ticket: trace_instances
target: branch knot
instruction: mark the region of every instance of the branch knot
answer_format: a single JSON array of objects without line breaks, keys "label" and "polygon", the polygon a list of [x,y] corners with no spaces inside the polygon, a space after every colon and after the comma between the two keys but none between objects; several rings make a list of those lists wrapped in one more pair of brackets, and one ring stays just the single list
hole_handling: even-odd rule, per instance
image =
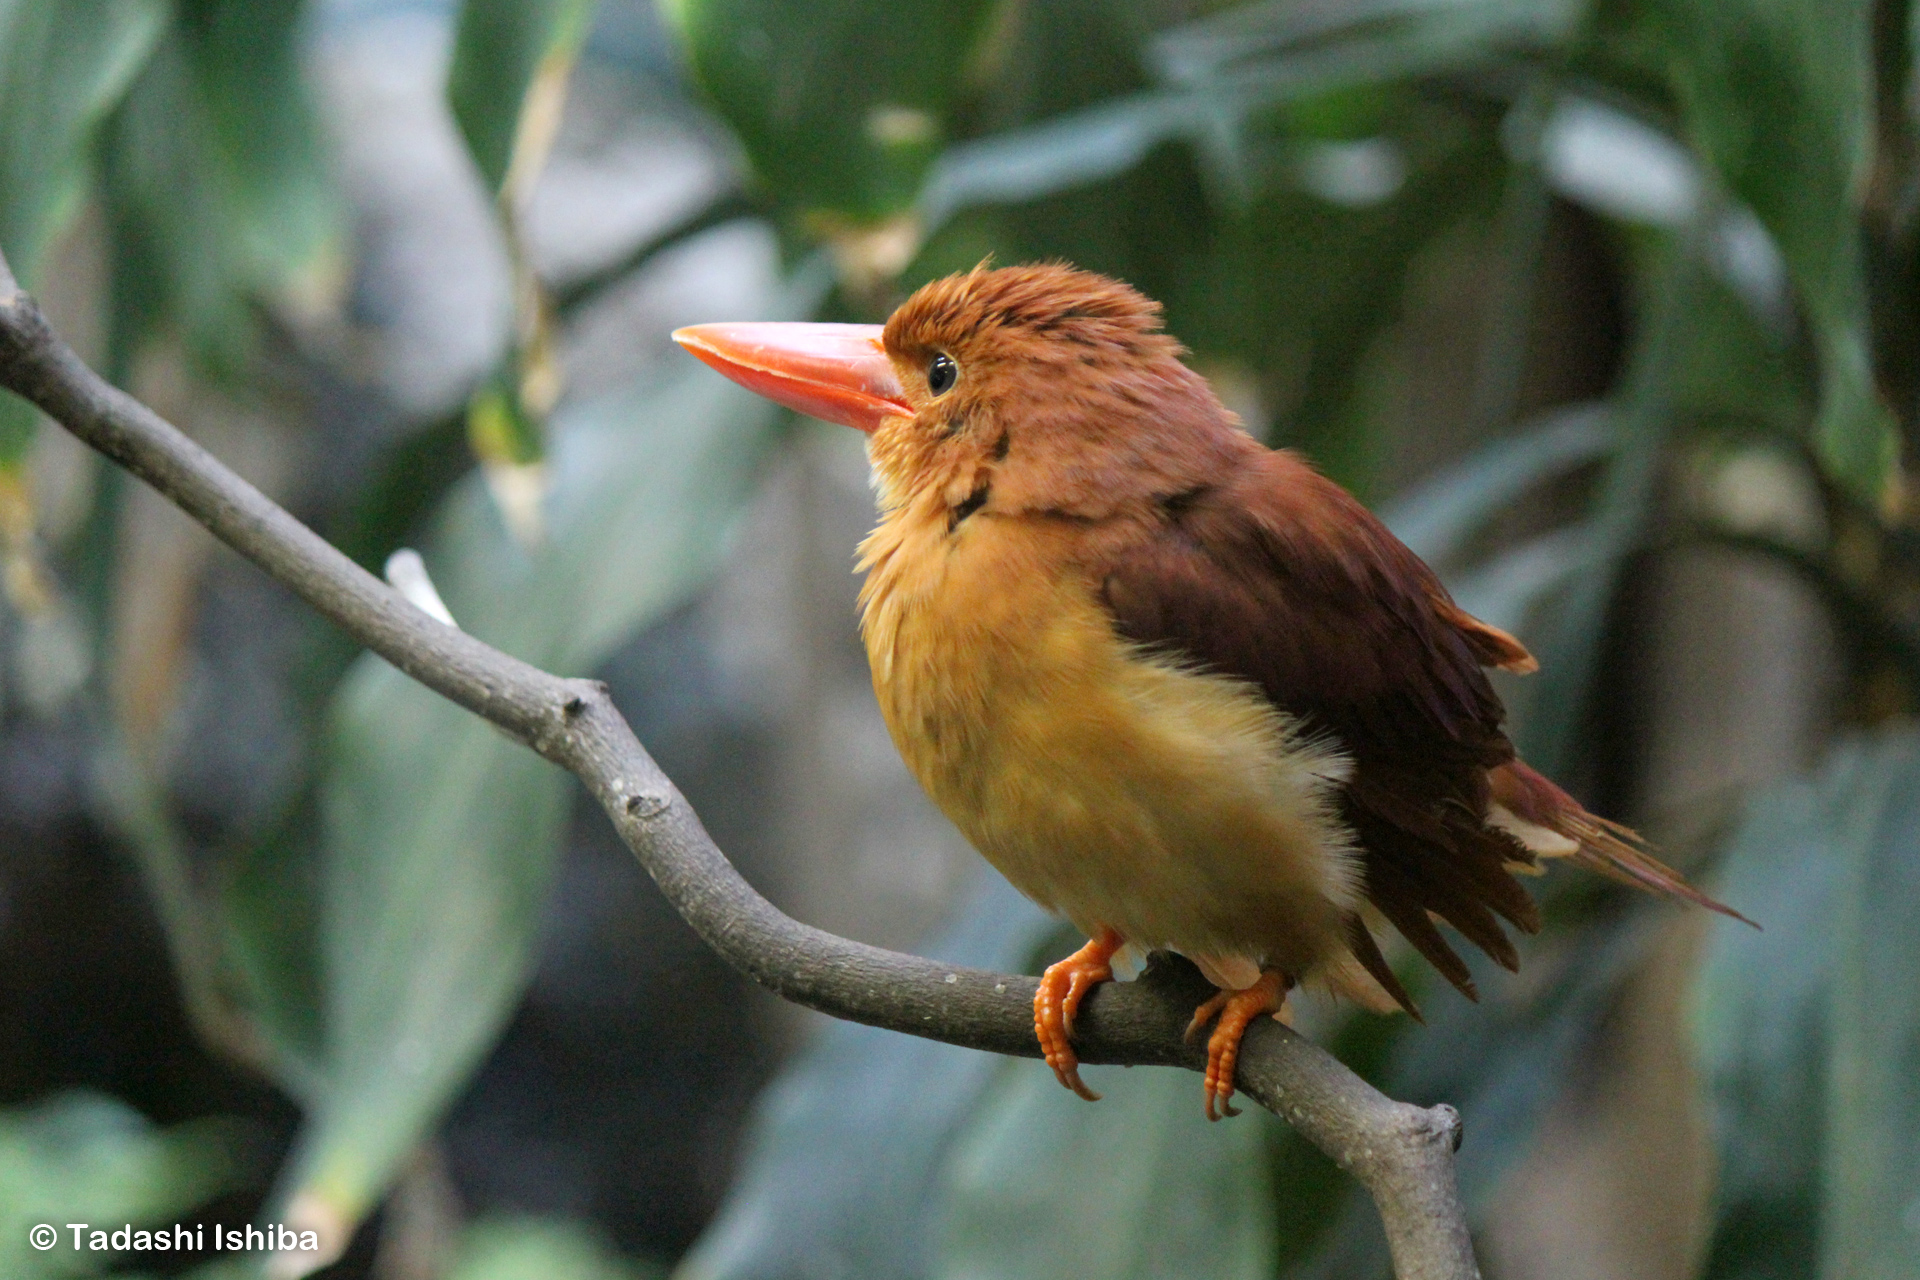
[{"label": "branch knot", "polygon": [[628,796],[624,803],[625,810],[632,817],[644,820],[654,818],[665,812],[671,806],[671,799],[668,795],[652,792],[640,792]]}]

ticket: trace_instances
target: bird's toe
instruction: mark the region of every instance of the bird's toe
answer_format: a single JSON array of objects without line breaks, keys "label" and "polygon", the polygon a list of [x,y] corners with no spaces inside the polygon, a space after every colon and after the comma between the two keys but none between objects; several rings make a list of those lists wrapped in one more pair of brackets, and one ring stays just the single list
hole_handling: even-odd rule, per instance
[{"label": "bird's toe", "polygon": [[1183,1035],[1183,1039],[1189,1043],[1193,1042],[1225,1005],[1232,992],[1223,989],[1201,1004],[1196,1010]]},{"label": "bird's toe", "polygon": [[1076,953],[1046,968],[1034,997],[1035,1033],[1047,1062],[1062,1085],[1091,1102],[1100,1096],[1085,1085],[1078,1072],[1078,1059],[1070,1044],[1075,1016],[1084,997],[1097,983],[1112,980],[1111,956],[1124,942],[1113,930],[1105,930]]},{"label": "bird's toe", "polygon": [[1208,1040],[1208,1060],[1205,1077],[1205,1108],[1209,1121],[1240,1113],[1230,1105],[1241,1043],[1247,1028],[1256,1017],[1283,1009],[1290,980],[1277,970],[1265,970],[1257,981],[1245,989],[1219,992],[1198,1008],[1188,1030],[1189,1039],[1217,1013],[1219,1020]]}]

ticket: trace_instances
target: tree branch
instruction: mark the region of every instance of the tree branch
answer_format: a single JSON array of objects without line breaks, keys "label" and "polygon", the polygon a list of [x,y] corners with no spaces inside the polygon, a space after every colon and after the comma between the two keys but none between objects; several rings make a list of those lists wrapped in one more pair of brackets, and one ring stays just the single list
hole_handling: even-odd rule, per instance
[{"label": "tree branch", "polygon": [[[786,917],[739,875],[612,704],[604,684],[547,674],[430,617],[330,545],[145,406],[97,377],[57,335],[0,258],[0,384],[32,401],[75,435],[134,473],[363,644],[423,684],[499,726],[582,780],[667,897],[699,935],[731,964],[779,996],[835,1016],[981,1050],[1037,1058],[1031,1011],[1036,979],[953,967],[840,938]],[[1244,1093],[1284,1118],[1368,1188],[1380,1209],[1399,1280],[1467,1280],[1479,1277],[1453,1175],[1461,1122],[1451,1107],[1422,1108],[1389,1100],[1320,1048],[1270,1019],[1262,1019],[1247,1033],[1236,1082]],[[1205,1052],[1181,1035],[1192,1009],[1211,990],[1188,964],[1158,963],[1136,983],[1098,987],[1076,1022],[1076,1047],[1084,1062],[1204,1067]]]}]

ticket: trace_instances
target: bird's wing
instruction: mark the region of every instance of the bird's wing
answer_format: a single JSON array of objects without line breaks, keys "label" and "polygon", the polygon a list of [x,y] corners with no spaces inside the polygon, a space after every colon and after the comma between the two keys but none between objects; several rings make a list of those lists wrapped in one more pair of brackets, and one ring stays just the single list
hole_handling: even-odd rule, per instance
[{"label": "bird's wing", "polygon": [[[1362,843],[1368,898],[1447,978],[1472,995],[1469,971],[1432,923],[1437,915],[1510,969],[1518,959],[1496,915],[1529,932],[1539,928],[1537,909],[1508,868],[1532,862],[1525,847],[1487,824],[1489,771],[1513,758],[1500,703],[1482,667],[1531,668],[1532,660],[1516,640],[1458,610],[1429,568],[1352,497],[1291,453],[1259,451],[1221,482],[1161,497],[1162,520],[1149,536],[1130,539],[1098,566],[1103,598],[1120,634],[1141,645],[1170,650],[1213,670],[1249,680],[1309,731],[1330,734],[1354,758],[1355,770],[1345,796],[1347,815]],[[1358,920],[1353,928],[1355,956],[1404,1004],[1408,1002]]]}]

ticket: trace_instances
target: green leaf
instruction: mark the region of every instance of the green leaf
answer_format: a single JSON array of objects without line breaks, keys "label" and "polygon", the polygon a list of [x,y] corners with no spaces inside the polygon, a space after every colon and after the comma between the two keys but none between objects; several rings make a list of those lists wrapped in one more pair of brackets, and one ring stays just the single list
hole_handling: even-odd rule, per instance
[{"label": "green leaf", "polygon": [[1585,13],[1586,0],[1392,0],[1334,8],[1271,3],[1242,7],[1154,36],[1147,53],[1168,86],[1107,100],[1033,125],[960,144],[941,156],[920,203],[928,226],[938,227],[956,212],[973,205],[1031,200],[1115,175],[1137,166],[1156,146],[1175,139],[1190,141],[1209,155],[1219,170],[1237,174],[1246,167],[1241,134],[1249,117],[1280,103],[1305,103],[1350,89],[1483,65],[1503,46],[1550,48],[1567,39]]},{"label": "green leaf", "polygon": [[108,371],[127,370],[139,344],[176,325],[203,370],[237,382],[245,366],[253,334],[235,249],[241,238],[233,223],[234,208],[212,176],[218,171],[213,134],[182,35],[171,28],[154,52],[104,134],[101,179],[112,261]]},{"label": "green leaf", "polygon": [[1267,1145],[1280,1121],[1255,1106],[1231,1124],[1210,1124],[1203,1114],[1193,1073],[1165,1068],[1084,1068],[1089,1083],[1104,1099],[1092,1107],[1060,1086],[1047,1065],[1032,1059],[1006,1060],[946,1162],[935,1277],[993,1276],[1000,1280],[1048,1280],[1078,1274],[1137,1280],[1176,1274],[1266,1280],[1274,1274],[1277,1225]]},{"label": "green leaf", "polygon": [[[345,679],[334,704],[321,815],[325,833],[322,936],[326,989],[324,1088],[296,1152],[290,1213],[308,1216],[332,1248],[382,1194],[399,1163],[438,1116],[511,1012],[528,976],[539,917],[571,793],[565,773],[370,656]],[[460,625],[475,635],[548,671],[587,673],[622,639],[672,604],[713,565],[774,437],[775,409],[689,361],[653,382],[601,401],[564,406],[556,416],[546,541],[530,550],[508,533],[479,476],[471,476],[451,494],[424,553],[436,584]],[[788,314],[819,291],[811,276],[793,288]]]},{"label": "green leaf", "polygon": [[920,205],[926,225],[937,228],[958,211],[980,204],[1026,201],[1065,191],[1130,170],[1161,144],[1181,139],[1202,149],[1220,170],[1239,174],[1247,168],[1242,136],[1251,117],[1281,104],[1305,103],[1359,87],[1378,86],[1424,74],[1467,69],[1485,60],[1486,50],[1471,46],[1431,45],[1415,39],[1372,37],[1268,58],[1191,86],[1157,89],[1113,99],[1030,126],[959,144],[945,152],[930,174]]},{"label": "green leaf", "polygon": [[459,13],[446,90],[454,118],[489,190],[499,191],[505,186],[525,121],[550,134],[551,119],[530,120],[532,113],[557,112],[559,94],[589,27],[596,0],[464,0]]},{"label": "green leaf", "polygon": [[545,419],[562,382],[553,351],[553,325],[542,288],[529,266],[517,217],[558,131],[568,83],[595,7],[592,0],[466,0],[453,37],[453,63],[447,72],[447,102],[488,187],[499,195],[499,209],[515,274],[516,344],[467,403],[467,439],[488,474],[499,509],[523,542],[541,538],[540,496],[545,490]]},{"label": "green leaf", "polygon": [[316,136],[298,60],[299,0],[202,0],[181,12],[151,55],[104,134],[102,184],[114,262],[110,366],[124,368],[138,344],[162,329],[177,328],[205,372],[237,382],[244,374],[254,335],[253,304],[265,301],[302,315],[323,309],[340,286],[340,209]]},{"label": "green leaf", "polygon": [[1590,6],[1586,0],[1369,0],[1335,6],[1318,6],[1272,0],[1230,9],[1161,34],[1151,44],[1152,57],[1165,78],[1182,83],[1206,82],[1294,51],[1378,40],[1380,47],[1418,50],[1434,58],[1482,58],[1495,49],[1518,47],[1540,49],[1558,46],[1577,30]]},{"label": "green leaf", "polygon": [[41,415],[33,405],[9,392],[0,392],[0,471],[19,472],[23,466],[38,431]]},{"label": "green leaf", "polygon": [[928,228],[939,228],[959,211],[979,205],[1026,202],[1118,175],[1134,168],[1157,146],[1170,139],[1196,136],[1214,115],[1207,98],[1186,92],[1155,91],[1104,103],[1044,123],[956,145],[944,151],[930,171],[919,205]]},{"label": "green leaf", "polygon": [[1754,799],[1722,862],[1722,889],[1766,926],[1763,933],[1718,923],[1696,995],[1695,1038],[1714,1107],[1722,1168],[1720,1218],[1707,1274],[1714,1277],[1787,1277],[1818,1273],[1830,1279],[1919,1276],[1920,1152],[1913,1139],[1920,1130],[1920,935],[1911,910],[1920,893],[1920,732],[1902,725],[1836,747],[1817,777],[1780,786]]},{"label": "green leaf", "polygon": [[1835,812],[1831,800],[1811,781],[1795,781],[1754,797],[1721,859],[1716,891],[1764,924],[1764,933],[1717,921],[1695,990],[1692,1034],[1711,1109],[1719,1160],[1717,1222],[1706,1275],[1717,1280],[1814,1275],[1817,1263],[1820,1161],[1825,1129],[1825,1103],[1833,961],[1830,945],[1838,893],[1845,874],[1843,859],[1823,856]]},{"label": "green leaf", "polygon": [[318,816],[312,794],[304,794],[275,830],[234,850],[223,869],[216,908],[222,976],[230,979],[240,994],[235,1002],[273,1057],[272,1072],[276,1085],[302,1104],[312,1105],[322,1096],[324,982],[315,904],[318,899]]},{"label": "green leaf", "polygon": [[873,221],[910,210],[928,167],[947,140],[970,61],[994,6],[989,0],[823,0],[799,6],[782,0],[670,0],[663,8],[682,39],[698,81],[739,136],[756,170],[782,205],[832,220]]},{"label": "green leaf", "polygon": [[246,283],[270,297],[304,307],[323,305],[336,289],[342,214],[305,86],[300,29],[306,0],[184,0],[179,21],[186,40],[212,146],[209,158],[238,234],[237,265]]},{"label": "green leaf", "polygon": [[[89,152],[101,121],[123,94],[165,26],[166,9],[161,0],[0,0],[0,244],[15,275],[27,289],[36,289],[45,252],[76,213],[88,186]],[[0,392],[0,467],[18,466],[33,440],[39,423],[38,411],[10,393]]]},{"label": "green leaf", "polygon": [[46,249],[77,210],[87,186],[88,152],[99,123],[123,94],[164,28],[167,10],[161,0],[0,0],[0,242],[18,279],[32,289]]},{"label": "green leaf", "polygon": [[1559,410],[1503,439],[1486,444],[1465,459],[1417,486],[1382,510],[1383,519],[1398,537],[1424,559],[1437,564],[1454,558],[1487,523],[1536,486],[1606,457],[1614,445],[1606,405],[1582,404]]},{"label": "green leaf", "polygon": [[461,9],[446,91],[454,117],[489,189],[496,191],[515,276],[516,340],[489,382],[476,391],[469,404],[469,439],[486,470],[503,514],[525,542],[542,537],[538,498],[546,486],[540,462],[545,446],[545,420],[560,387],[543,287],[532,275],[517,217],[556,135],[572,70],[595,7],[594,0],[466,0]]},{"label": "green leaf", "polygon": [[1805,425],[1816,413],[1820,375],[1810,353],[1769,333],[1756,319],[1753,310],[1722,281],[1705,279],[1691,310],[1674,377],[1673,399],[1677,413],[1702,424],[1732,424],[1746,431],[1755,429],[1793,442],[1804,439]]},{"label": "green leaf", "polygon": [[1835,947],[1832,1025],[1833,1046],[1828,1076],[1828,1130],[1824,1153],[1823,1276],[1920,1277],[1920,1055],[1920,929],[1913,908],[1920,899],[1920,739],[1905,728],[1840,757],[1829,777],[1836,802],[1829,847],[1842,854],[1842,887],[1830,936]]},{"label": "green leaf", "polygon": [[[677,1280],[741,1280],[774,1275],[856,1275],[865,1280],[920,1280],[932,1265],[937,1180],[947,1152],[1000,1066],[996,1056],[846,1021],[827,1027],[760,1097],[747,1141],[748,1156],[720,1212],[676,1274]],[[987,873],[950,932],[926,953],[957,964],[1024,971],[1040,941],[1058,925],[996,874]]]},{"label": "green leaf", "polygon": [[663,1274],[658,1268],[632,1264],[612,1251],[596,1233],[582,1223],[564,1219],[518,1218],[485,1218],[472,1223],[463,1230],[458,1253],[446,1280],[638,1280]]},{"label": "green leaf", "polygon": [[1729,188],[1752,208],[1776,240],[1812,321],[1822,374],[1822,395],[1814,437],[1821,457],[1836,479],[1876,507],[1886,494],[1899,448],[1894,423],[1874,388],[1868,295],[1857,219],[1873,148],[1872,5],[1865,0],[1813,4],[1795,0],[1728,0],[1722,3],[1658,0],[1648,7],[1665,38],[1689,136]]},{"label": "green leaf", "polygon": [[[170,1226],[189,1210],[241,1185],[249,1161],[243,1158],[244,1129],[225,1120],[198,1120],[161,1130],[119,1100],[92,1093],[68,1093],[22,1108],[0,1111],[0,1273],[17,1280],[95,1274],[120,1259],[113,1253],[74,1249],[70,1222],[84,1222],[110,1231],[125,1226]],[[30,1247],[29,1229],[44,1222],[57,1228],[57,1245],[46,1252]]]}]

